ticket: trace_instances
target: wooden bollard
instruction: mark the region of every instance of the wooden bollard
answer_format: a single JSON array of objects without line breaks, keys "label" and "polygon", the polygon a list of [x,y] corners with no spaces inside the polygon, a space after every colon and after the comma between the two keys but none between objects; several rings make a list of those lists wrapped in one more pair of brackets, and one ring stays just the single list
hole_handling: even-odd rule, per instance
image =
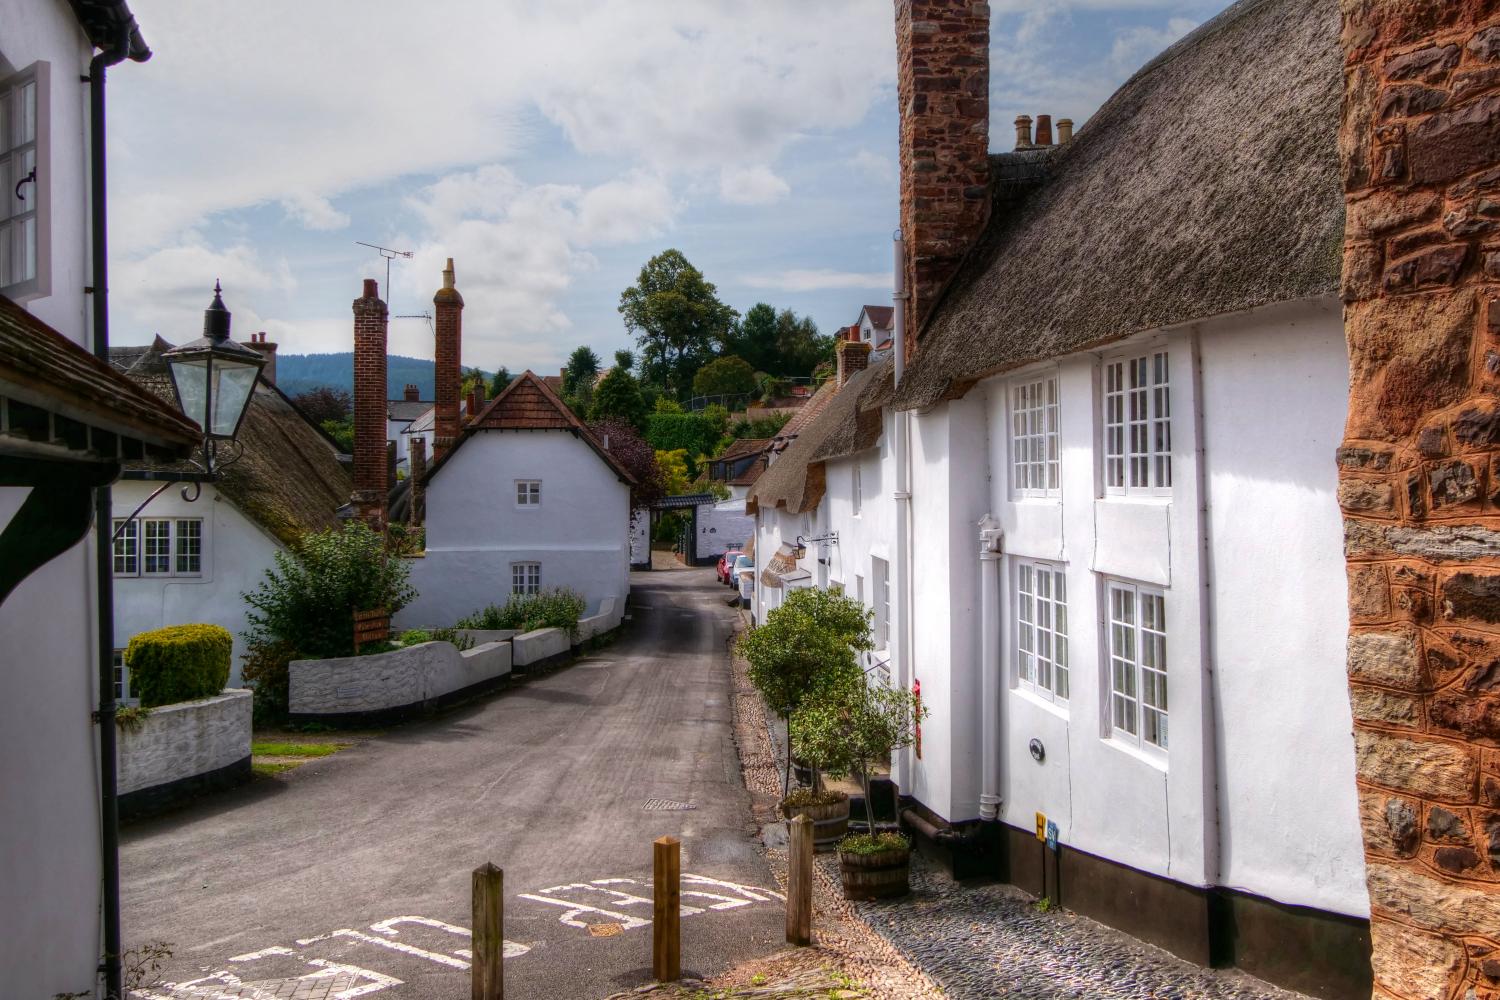
[{"label": "wooden bollard", "polygon": [[472,1000],[503,1000],[503,870],[488,862],[472,872],[472,963],[471,970]]},{"label": "wooden bollard", "polygon": [[800,946],[812,945],[812,870],[814,847],[814,821],[804,813],[789,820],[788,875],[786,902],[786,942]]},{"label": "wooden bollard", "polygon": [[680,877],[680,840],[666,835],[653,842],[653,875],[654,889],[653,912],[653,974],[658,981],[671,982],[678,980],[681,974],[681,948],[680,925],[681,896]]}]

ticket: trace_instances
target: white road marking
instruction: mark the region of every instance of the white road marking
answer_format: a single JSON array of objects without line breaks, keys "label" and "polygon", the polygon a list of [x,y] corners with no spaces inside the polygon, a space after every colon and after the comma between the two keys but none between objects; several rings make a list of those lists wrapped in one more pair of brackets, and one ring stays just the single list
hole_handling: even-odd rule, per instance
[{"label": "white road marking", "polygon": [[397,978],[350,965],[335,963],[322,959],[312,959],[308,964],[322,967],[321,971],[309,974],[300,979],[309,979],[343,973],[358,975],[373,980],[369,984],[340,991],[329,1000],[352,1000],[357,997],[377,992],[393,986],[403,985],[403,981]]},{"label": "white road marking", "polygon": [[435,928],[464,937],[471,937],[472,933],[470,929],[449,924],[435,919],[418,916],[401,916],[383,920],[371,925],[371,929],[379,933],[393,936],[397,934],[396,925],[404,923],[412,923]]},{"label": "white road marking", "polygon": [[371,944],[454,968],[465,970],[469,969],[471,963],[447,954],[433,952],[401,942],[373,936],[351,929],[341,929],[331,933],[330,937],[345,937]]},{"label": "white road marking", "polygon": [[[651,919],[620,911],[628,906],[652,907],[653,902],[650,898],[608,887],[613,886],[645,886],[641,881],[627,878],[604,878],[585,882],[565,884],[541,889],[534,893],[518,894],[520,898],[563,908],[565,912],[558,918],[563,925],[588,930],[591,924],[579,918],[587,914],[595,914],[619,922],[626,931],[651,924]],[[707,909],[721,911],[784,899],[784,895],[771,890],[743,885],[685,872],[681,877],[684,885],[698,887],[683,889],[681,895],[713,900]],[[692,916],[707,912],[702,908],[681,903],[680,912],[683,916]],[[602,900],[589,898],[592,892],[609,897]]]},{"label": "white road marking", "polygon": [[293,950],[282,946],[272,946],[261,950],[231,957],[227,961],[234,962],[245,962],[254,961],[268,956],[281,955],[290,955],[294,954]]}]

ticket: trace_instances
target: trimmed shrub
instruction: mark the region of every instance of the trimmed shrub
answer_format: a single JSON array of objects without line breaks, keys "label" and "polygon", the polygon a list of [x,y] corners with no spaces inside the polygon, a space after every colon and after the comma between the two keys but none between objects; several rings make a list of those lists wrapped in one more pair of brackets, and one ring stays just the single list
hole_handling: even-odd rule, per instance
[{"label": "trimmed shrub", "polygon": [[283,721],[289,710],[289,662],[299,657],[295,647],[289,643],[272,640],[250,642],[244,658],[242,677],[253,690],[253,706],[254,720],[257,725],[271,725]]},{"label": "trimmed shrub", "polygon": [[515,595],[503,606],[491,605],[461,620],[456,624],[456,628],[486,630],[515,629],[526,632],[544,628],[561,628],[574,635],[587,603],[581,595],[567,588],[548,588],[535,595]]},{"label": "trimmed shrub", "polygon": [[209,624],[188,624],[163,628],[138,634],[130,640],[123,657],[130,671],[132,691],[139,697],[141,705],[147,708],[212,697],[223,691],[229,676],[232,652],[232,636],[225,628]]}]

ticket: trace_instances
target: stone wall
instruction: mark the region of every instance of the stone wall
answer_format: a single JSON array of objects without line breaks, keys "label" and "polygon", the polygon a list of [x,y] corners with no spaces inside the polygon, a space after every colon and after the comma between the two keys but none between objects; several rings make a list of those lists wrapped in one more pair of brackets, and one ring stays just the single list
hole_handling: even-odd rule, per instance
[{"label": "stone wall", "polygon": [[435,641],[368,656],[294,661],[290,664],[289,707],[292,716],[366,716],[424,707],[455,693],[499,681],[511,672],[511,643],[489,642],[461,652],[452,643]]},{"label": "stone wall", "polygon": [[117,773],[119,794],[124,795],[222,769],[250,759],[252,696],[248,690],[231,689],[213,698],[153,708],[136,730],[121,729],[119,736]]},{"label": "stone wall", "polygon": [[1351,614],[1348,665],[1372,917],[1377,997],[1500,999],[1500,4],[1492,0],[1343,0],[1346,96],[1340,143],[1348,205],[1344,290],[1351,385],[1346,441],[1338,455]]},{"label": "stone wall", "polygon": [[518,635],[512,640],[514,649],[514,662],[516,666],[533,666],[565,655],[571,650],[571,638],[566,630],[555,628],[546,628]]}]

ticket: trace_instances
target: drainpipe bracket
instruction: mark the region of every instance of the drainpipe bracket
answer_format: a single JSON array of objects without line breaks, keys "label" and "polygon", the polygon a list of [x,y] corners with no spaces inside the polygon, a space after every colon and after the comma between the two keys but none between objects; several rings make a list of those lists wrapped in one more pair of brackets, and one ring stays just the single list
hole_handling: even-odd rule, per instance
[{"label": "drainpipe bracket", "polygon": [[980,820],[992,822],[997,820],[1002,801],[998,795],[980,795]]}]

